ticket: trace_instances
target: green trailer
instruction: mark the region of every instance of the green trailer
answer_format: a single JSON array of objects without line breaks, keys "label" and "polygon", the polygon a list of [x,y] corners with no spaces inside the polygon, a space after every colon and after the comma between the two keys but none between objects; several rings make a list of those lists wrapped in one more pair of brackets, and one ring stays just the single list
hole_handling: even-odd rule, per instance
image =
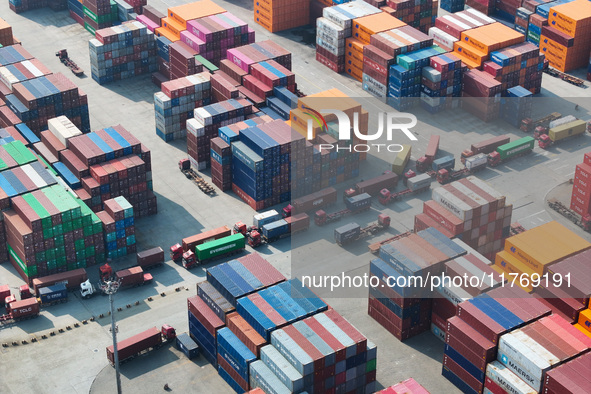
[{"label": "green trailer", "polygon": [[411,145],[402,145],[403,149],[399,152],[397,154],[392,164],[392,172],[396,173],[397,175],[402,176],[405,168],[411,156]]},{"label": "green trailer", "polygon": [[203,263],[211,259],[235,253],[245,248],[245,238],[240,232],[226,237],[204,243],[195,247],[195,255],[196,259],[199,263]]},{"label": "green trailer", "polygon": [[493,152],[489,154],[488,160],[488,164],[492,167],[494,167],[505,161],[513,158],[519,156],[529,153],[533,150],[535,144],[535,140],[533,137],[527,136],[500,146]]}]

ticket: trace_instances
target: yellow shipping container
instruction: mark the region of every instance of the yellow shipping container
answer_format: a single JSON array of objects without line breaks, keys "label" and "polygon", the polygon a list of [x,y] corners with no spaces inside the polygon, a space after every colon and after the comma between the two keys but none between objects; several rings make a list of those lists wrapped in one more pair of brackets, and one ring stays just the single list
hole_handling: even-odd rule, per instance
[{"label": "yellow shipping container", "polygon": [[490,54],[490,52],[525,41],[525,36],[524,35],[498,22],[496,22],[491,24],[467,30],[461,33],[460,42],[468,45],[486,54]]},{"label": "yellow shipping container", "polygon": [[485,61],[488,59],[488,54],[457,40],[454,44],[454,52],[458,53],[468,59],[477,64],[478,67]]},{"label": "yellow shipping container", "polygon": [[569,3],[557,5],[551,8],[548,17],[548,24],[571,37],[577,37],[577,31],[584,30],[590,26],[587,25],[591,24],[591,3],[587,0],[576,0]]},{"label": "yellow shipping container", "polygon": [[168,9],[168,17],[175,19],[177,21],[186,29],[186,22],[191,20],[222,13],[227,11],[225,9],[219,6],[210,0],[201,0],[196,2],[174,7]]},{"label": "yellow shipping container", "polygon": [[290,119],[292,128],[302,135],[307,138],[308,128],[308,120],[312,120],[312,125],[313,139],[315,139],[317,134],[325,132],[322,126],[317,123],[310,115],[306,115],[301,109],[297,108],[290,111]]},{"label": "yellow shipping container", "polygon": [[559,222],[553,221],[539,227],[553,238],[562,243],[567,245],[571,250],[570,255],[575,254],[588,249],[591,248],[591,243],[574,233],[559,223]]},{"label": "yellow shipping container", "polygon": [[587,330],[591,332],[591,309],[587,309],[582,311],[579,313],[578,321],[577,322],[583,327]]},{"label": "yellow shipping container", "polygon": [[574,327],[578,329],[580,331],[585,335],[590,338],[591,338],[591,331],[589,331],[584,327],[579,324],[575,324]]},{"label": "yellow shipping container", "polygon": [[[503,270],[505,274],[505,278],[508,282],[505,286],[521,287],[521,288],[529,293],[533,291],[533,287],[531,284],[531,274],[541,274],[536,272],[517,259],[515,258],[505,251],[502,251],[496,254],[494,265]],[[523,283],[527,286],[522,286],[522,281],[520,280],[523,276]],[[515,274],[519,275],[515,279],[515,275],[509,275],[511,274]]]},{"label": "yellow shipping container", "polygon": [[353,37],[369,45],[371,35],[404,26],[407,24],[400,20],[384,12],[380,13],[358,18],[353,20],[352,33]]}]

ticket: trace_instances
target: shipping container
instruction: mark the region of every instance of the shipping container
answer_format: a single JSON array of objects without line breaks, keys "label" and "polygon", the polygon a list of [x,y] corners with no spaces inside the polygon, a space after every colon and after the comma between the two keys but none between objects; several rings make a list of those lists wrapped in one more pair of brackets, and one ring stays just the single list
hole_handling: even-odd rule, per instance
[{"label": "shipping container", "polygon": [[292,214],[305,213],[314,210],[321,209],[327,206],[336,202],[337,198],[337,192],[335,188],[330,187],[309,195],[293,200],[291,204],[293,210]]},{"label": "shipping container", "polygon": [[345,197],[345,204],[348,209],[354,212],[361,211],[367,209],[371,206],[371,195],[365,192],[358,195],[351,197]]},{"label": "shipping container", "polygon": [[551,128],[549,130],[548,135],[553,142],[556,142],[573,136],[580,135],[584,134],[587,126],[585,121],[581,120],[577,120],[572,122]]},{"label": "shipping container", "polygon": [[57,284],[50,286],[44,287],[39,289],[38,297],[42,306],[51,304],[59,302],[66,302],[68,298],[67,287],[63,284]]},{"label": "shipping container", "polygon": [[115,274],[116,279],[120,282],[120,287],[128,287],[140,285],[144,283],[144,273],[142,267],[133,267],[123,270],[117,271]]},{"label": "shipping container", "polygon": [[33,279],[32,282],[33,291],[37,294],[41,288],[51,286],[58,284],[63,284],[70,290],[79,289],[80,284],[84,282],[88,279],[87,274],[85,269],[82,268],[74,270],[65,272],[53,275]]},{"label": "shipping container", "polygon": [[442,169],[447,169],[445,170],[451,171],[454,169],[455,165],[455,157],[452,155],[450,155],[434,160],[432,166],[433,171],[438,171]]},{"label": "shipping container", "polygon": [[188,359],[193,359],[199,355],[199,348],[197,344],[193,341],[187,333],[183,333],[176,336],[176,345],[177,349],[183,352]]},{"label": "shipping container", "polygon": [[228,254],[236,253],[245,248],[245,239],[242,234],[238,233],[199,245],[195,246],[195,254],[198,261],[202,263],[210,259],[222,256]]},{"label": "shipping container", "polygon": [[274,222],[282,218],[276,210],[269,210],[271,211],[264,212],[253,216],[253,225],[257,228],[261,228],[266,224]]},{"label": "shipping container", "polygon": [[[118,342],[117,345],[119,362],[121,363],[129,359],[134,357],[142,352],[151,348],[158,348],[162,343],[162,337],[160,332],[155,326],[141,333],[124,340]],[[112,345],[111,345],[106,348],[108,361],[114,366],[114,349]]]},{"label": "shipping container", "polygon": [[353,241],[359,237],[360,233],[360,226],[356,223],[350,223],[343,226],[339,227],[334,230],[334,234],[335,240],[339,245],[344,245],[348,243]]},{"label": "shipping container", "polygon": [[155,266],[160,265],[164,263],[164,250],[160,247],[156,247],[137,253],[137,265],[145,269]]},{"label": "shipping container", "polygon": [[396,186],[398,181],[398,175],[392,172],[390,172],[365,181],[358,182],[355,186],[356,193],[366,193],[372,196],[378,195],[380,191],[385,188],[389,190],[393,190]]},{"label": "shipping container", "polygon": [[397,175],[402,176],[405,168],[411,156],[411,151],[412,145],[402,145],[402,151],[398,152],[392,164],[392,172],[396,173]]},{"label": "shipping container", "polygon": [[191,250],[191,251],[195,252],[195,247],[204,243],[226,237],[231,235],[231,229],[227,226],[223,226],[216,229],[200,233],[190,237],[184,238],[182,241],[183,251]]},{"label": "shipping container", "polygon": [[16,301],[10,303],[10,310],[9,312],[12,318],[16,320],[23,318],[33,317],[39,314],[39,304],[36,298],[28,298],[28,299]]}]

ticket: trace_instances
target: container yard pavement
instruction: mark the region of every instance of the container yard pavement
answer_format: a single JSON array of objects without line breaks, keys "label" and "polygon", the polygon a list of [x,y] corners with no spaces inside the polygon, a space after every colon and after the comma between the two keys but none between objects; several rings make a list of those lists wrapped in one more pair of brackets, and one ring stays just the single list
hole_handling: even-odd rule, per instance
[{"label": "container yard pavement", "polygon": [[[89,74],[88,40],[92,37],[71,19],[66,11],[56,13],[46,8],[17,15],[8,9],[8,1],[0,5],[3,15],[27,50],[54,72],[61,72],[88,93],[92,130],[120,123],[152,150],[154,189],[158,196],[159,214],[141,219],[136,223],[138,251],[159,245],[165,249],[187,236],[226,224],[231,225],[240,220],[249,222],[254,212],[232,194],[220,194],[212,198],[205,195],[178,171],[177,161],[186,157],[185,144],[179,140],[167,145],[155,135],[152,94],[157,90],[147,75],[101,87],[89,77],[77,79],[54,57],[55,51],[66,48],[72,58]],[[0,348],[0,370],[10,372],[2,373],[3,392],[114,392],[113,371],[105,358],[105,347],[110,344],[109,319],[104,318],[42,340],[41,335],[106,312],[109,302],[103,297],[81,301],[72,294],[68,303],[47,308],[39,318],[0,330],[0,344],[37,336],[39,343]],[[307,260],[307,264],[297,268],[311,275],[324,272],[333,263],[349,274],[368,272],[368,244],[413,227],[413,217],[430,194],[425,194],[384,207],[375,202],[372,210],[323,228],[314,227],[300,237],[308,244],[289,253],[290,240],[283,240],[270,247],[257,250],[284,274],[290,274],[292,259]],[[516,159],[493,170],[489,169],[477,175],[506,195],[515,208],[513,218],[529,228],[553,217],[545,208],[544,197],[553,187],[567,181],[589,146],[590,137],[586,135],[544,151],[536,147],[533,155]],[[458,392],[441,374],[443,344],[428,332],[401,344],[367,315],[367,292],[355,299],[327,297],[327,302],[378,345],[378,381],[385,387],[411,376],[433,393]],[[154,325],[171,324],[180,332],[187,331],[186,296],[195,294],[195,283],[204,279],[204,270],[200,267],[189,272],[168,261],[164,267],[153,270],[154,284],[123,291],[116,296],[116,306],[124,309],[118,313],[119,339],[127,338]],[[166,347],[122,366],[124,392],[155,392],[167,381],[173,390],[197,392],[232,392],[202,356],[191,363],[177,352]],[[291,32],[273,36],[254,23],[251,16],[252,3],[245,0],[238,2],[217,2],[229,11],[244,19],[257,31],[257,41],[271,38],[293,52],[293,69],[300,89],[306,93],[314,93],[334,87],[353,97],[368,97],[357,82],[347,76],[335,74],[314,60],[314,47],[299,44],[300,37]],[[483,125],[473,117],[448,114],[441,116],[426,116],[417,128],[419,141],[413,144],[413,159],[421,156],[432,133],[442,134],[441,149],[458,157],[462,150],[487,136],[509,133],[521,137],[522,133],[501,122]],[[543,101],[535,111],[536,116],[559,110],[563,115],[574,114],[587,121],[591,107],[588,90],[577,88],[544,74],[543,95],[556,98],[552,101]],[[346,249],[336,246],[332,236],[334,228],[353,220],[362,225],[376,220],[379,209],[393,218],[392,229],[376,238],[360,242]],[[362,166],[362,178],[367,179],[387,169],[386,157],[372,158]],[[23,283],[8,262],[0,266],[0,283],[9,283],[13,288]],[[151,5],[162,11],[181,2],[149,1]],[[114,263],[116,269],[133,265],[133,256]],[[88,270],[93,282],[97,280],[96,268]],[[344,207],[339,197],[339,206],[330,208],[330,212]],[[190,290],[173,291],[181,285]],[[582,108],[574,112],[574,101]],[[346,184],[338,188],[340,196]],[[575,100],[559,97],[582,97]],[[143,301],[151,296],[155,301]]]}]

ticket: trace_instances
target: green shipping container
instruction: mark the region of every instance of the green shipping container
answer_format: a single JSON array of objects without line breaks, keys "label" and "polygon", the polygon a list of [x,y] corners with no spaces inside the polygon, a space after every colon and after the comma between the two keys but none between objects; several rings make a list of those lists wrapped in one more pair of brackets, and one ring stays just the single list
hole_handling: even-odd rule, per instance
[{"label": "green shipping container", "polygon": [[578,120],[562,125],[550,129],[548,134],[553,143],[569,137],[583,134],[586,129],[586,122],[582,120]]},{"label": "green shipping container", "polygon": [[196,259],[201,262],[230,252],[245,248],[245,239],[242,234],[238,233],[199,245],[195,249]]},{"label": "green shipping container", "polygon": [[534,138],[528,136],[500,146],[497,148],[497,152],[500,154],[501,160],[505,160],[514,156],[524,153],[525,151],[529,151],[533,150],[535,142]]},{"label": "green shipping container", "polygon": [[198,62],[202,64],[205,68],[211,72],[213,72],[219,70],[219,68],[214,65],[214,64],[210,62],[202,56],[200,55],[196,55],[195,58]]},{"label": "green shipping container", "polygon": [[392,172],[393,172],[400,176],[404,173],[404,170],[411,156],[411,145],[402,145],[403,149],[399,152],[397,154],[392,164]]},{"label": "green shipping container", "polygon": [[96,30],[91,26],[87,23],[86,22],[84,26],[87,31],[93,35],[97,34],[96,33]]}]

